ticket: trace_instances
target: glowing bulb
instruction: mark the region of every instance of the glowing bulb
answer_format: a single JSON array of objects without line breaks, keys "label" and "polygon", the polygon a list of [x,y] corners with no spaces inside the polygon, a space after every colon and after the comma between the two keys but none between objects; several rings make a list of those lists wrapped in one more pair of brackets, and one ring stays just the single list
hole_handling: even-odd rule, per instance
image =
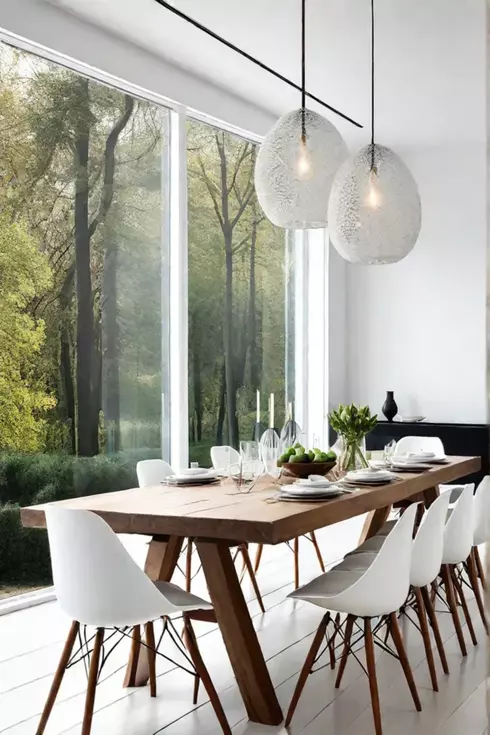
[{"label": "glowing bulb", "polygon": [[302,181],[310,179],[313,175],[313,164],[310,152],[308,149],[306,142],[306,135],[302,134],[301,137],[297,156],[295,166],[297,178]]},{"label": "glowing bulb", "polygon": [[378,188],[378,181],[376,173],[374,169],[370,171],[368,189],[367,202],[368,206],[372,209],[377,209],[381,204],[381,200],[382,198]]}]

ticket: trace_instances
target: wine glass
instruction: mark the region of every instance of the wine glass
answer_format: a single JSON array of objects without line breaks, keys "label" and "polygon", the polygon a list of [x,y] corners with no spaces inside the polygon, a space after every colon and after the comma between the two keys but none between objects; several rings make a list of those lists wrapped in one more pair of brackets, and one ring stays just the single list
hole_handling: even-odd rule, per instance
[{"label": "wine glass", "polygon": [[396,447],[396,440],[391,440],[384,448],[383,456],[385,464],[389,466],[392,466],[393,457],[395,453]]},{"label": "wine glass", "polygon": [[241,457],[236,461],[232,461],[229,466],[228,475],[234,484],[239,493],[249,493],[253,488],[263,473],[263,469],[262,464],[259,459],[244,459]]}]

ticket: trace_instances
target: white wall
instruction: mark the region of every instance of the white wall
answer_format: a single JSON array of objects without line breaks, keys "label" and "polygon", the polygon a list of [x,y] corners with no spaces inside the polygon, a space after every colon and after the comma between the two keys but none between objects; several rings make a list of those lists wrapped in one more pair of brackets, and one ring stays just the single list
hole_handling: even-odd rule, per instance
[{"label": "white wall", "polygon": [[42,0],[0,0],[0,28],[80,61],[130,83],[255,134],[264,135],[276,118],[268,112],[230,92],[126,41]]},{"label": "white wall", "polygon": [[411,254],[400,263],[390,266],[348,266],[347,302],[348,340],[348,398],[368,405],[379,412],[387,390],[394,390],[400,412],[406,415],[423,414],[433,421],[486,423],[487,410],[486,387],[486,165],[485,144],[481,144],[418,149],[403,152],[403,156],[418,181],[423,205],[423,224],[420,239]]},{"label": "white wall", "polygon": [[[465,0],[460,3],[447,3],[448,15],[443,17],[439,0],[416,5],[420,16],[418,26],[408,24],[400,45],[391,38],[391,50],[386,46],[379,61],[384,103],[379,142],[392,145],[410,167],[419,185],[423,210],[422,232],[413,252],[401,263],[389,266],[367,267],[347,265],[347,399],[368,404],[379,413],[387,390],[394,390],[400,412],[406,415],[423,414],[433,421],[486,423],[487,419],[487,361],[486,338],[487,251],[486,179],[487,173],[486,136],[486,4],[484,0]],[[386,113],[389,99],[396,110],[398,98],[411,97],[411,136],[405,124],[406,144],[399,141],[399,124]],[[407,44],[414,59],[409,88],[396,82],[399,62],[405,67]],[[426,59],[426,74],[418,61],[419,57]],[[429,62],[427,52],[433,44],[434,54]]]}]

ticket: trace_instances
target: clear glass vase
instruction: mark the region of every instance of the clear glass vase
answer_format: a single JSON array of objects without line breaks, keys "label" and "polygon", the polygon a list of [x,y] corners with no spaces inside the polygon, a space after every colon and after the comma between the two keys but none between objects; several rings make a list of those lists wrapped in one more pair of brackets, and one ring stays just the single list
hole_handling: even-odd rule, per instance
[{"label": "clear glass vase", "polygon": [[366,450],[366,446],[365,437],[353,439],[344,437],[342,437],[342,449],[340,457],[340,470],[346,472],[369,467],[365,454]]}]

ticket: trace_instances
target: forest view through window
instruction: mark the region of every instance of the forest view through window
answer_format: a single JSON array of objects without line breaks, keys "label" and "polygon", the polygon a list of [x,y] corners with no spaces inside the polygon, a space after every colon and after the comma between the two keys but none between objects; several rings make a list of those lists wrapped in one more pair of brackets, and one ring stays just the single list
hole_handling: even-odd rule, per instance
[{"label": "forest view through window", "polygon": [[162,456],[162,395],[166,389],[166,369],[162,346],[167,326],[162,319],[162,269],[166,268],[166,255],[162,250],[162,190],[166,111],[25,52],[0,44],[0,595],[22,588],[42,585],[51,581],[46,533],[20,527],[19,506],[135,486],[135,466],[138,458]]},{"label": "forest view through window", "polygon": [[238,449],[240,440],[253,440],[257,418],[265,429],[270,421],[269,401],[274,401],[274,425],[280,432],[290,406],[294,411],[294,271],[292,255],[292,240],[283,229],[276,228],[267,220],[258,203],[254,187],[254,167],[258,146],[250,141],[192,120],[187,127],[189,286],[189,433],[190,459],[208,467],[212,445],[228,444]]}]

